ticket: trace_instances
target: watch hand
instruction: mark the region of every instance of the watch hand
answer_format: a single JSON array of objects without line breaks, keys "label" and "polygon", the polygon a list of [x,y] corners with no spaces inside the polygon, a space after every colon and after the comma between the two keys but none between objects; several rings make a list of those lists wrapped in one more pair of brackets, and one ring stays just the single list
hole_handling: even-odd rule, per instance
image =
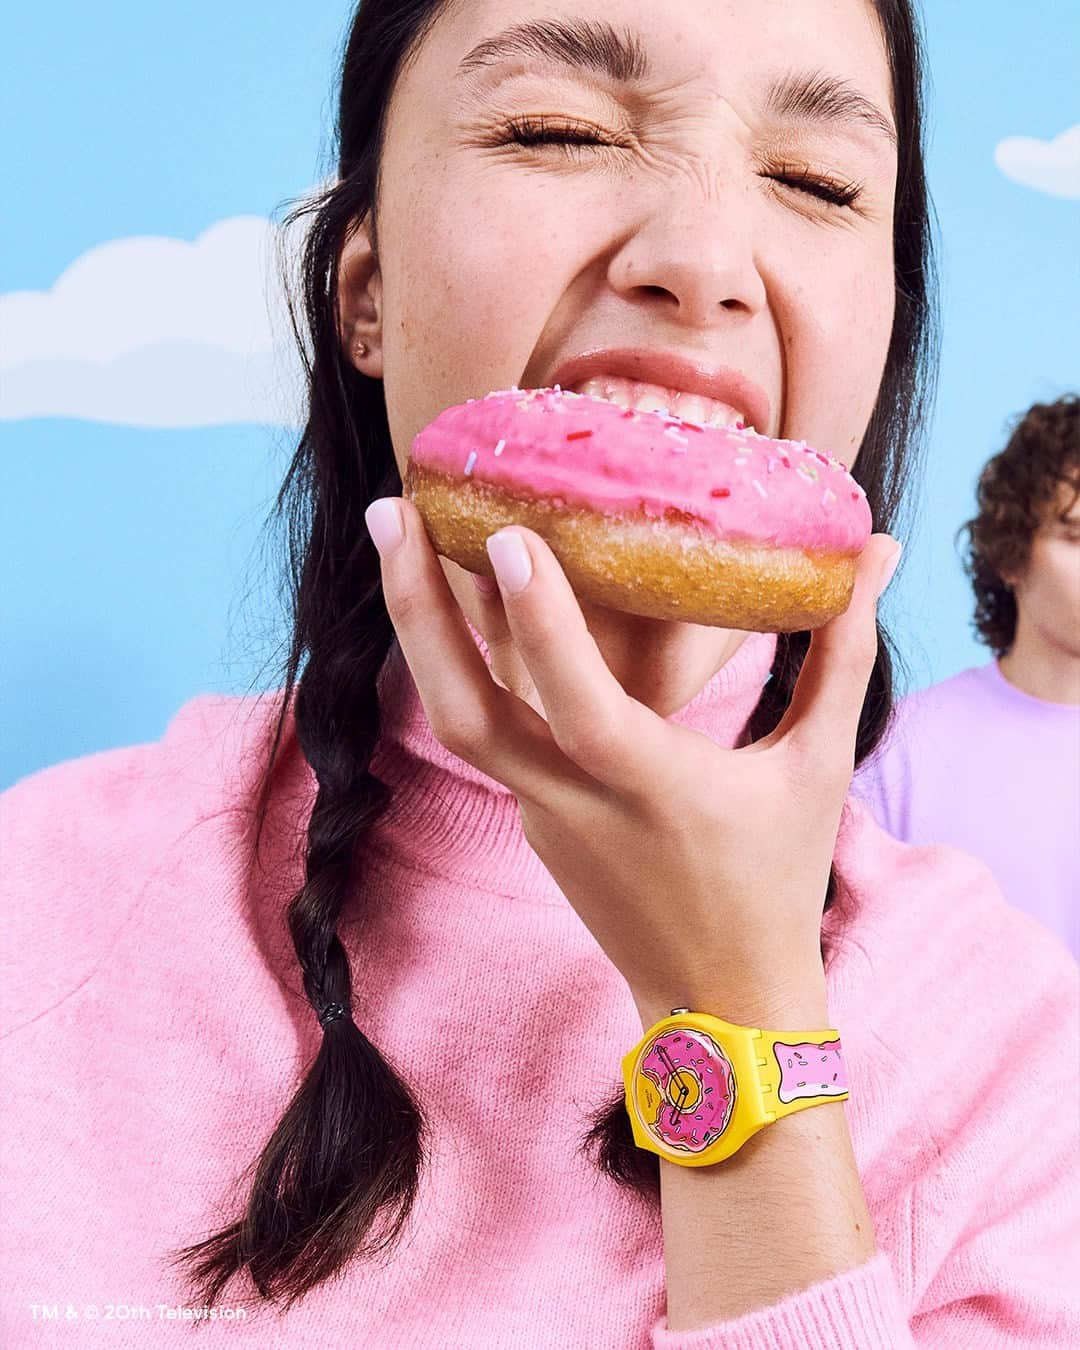
[{"label": "watch hand", "polygon": [[669,1097],[672,1079],[676,1083],[678,1095],[678,1102],[672,1101],[674,1116],[673,1123],[677,1124],[684,1103],[689,1092],[689,1086],[683,1081],[671,1059],[663,1047],[657,1046],[657,1052],[669,1074]]}]

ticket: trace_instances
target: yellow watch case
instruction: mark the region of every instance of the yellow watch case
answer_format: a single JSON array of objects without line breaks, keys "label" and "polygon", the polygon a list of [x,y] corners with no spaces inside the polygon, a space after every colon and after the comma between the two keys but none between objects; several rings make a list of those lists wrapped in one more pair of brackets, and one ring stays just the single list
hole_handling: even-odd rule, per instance
[{"label": "yellow watch case", "polygon": [[729,1158],[755,1133],[783,1115],[850,1096],[837,1029],[790,1032],[744,1027],[704,1013],[680,1009],[653,1025],[622,1061],[627,1107],[636,1144],[681,1165],[704,1166]]}]

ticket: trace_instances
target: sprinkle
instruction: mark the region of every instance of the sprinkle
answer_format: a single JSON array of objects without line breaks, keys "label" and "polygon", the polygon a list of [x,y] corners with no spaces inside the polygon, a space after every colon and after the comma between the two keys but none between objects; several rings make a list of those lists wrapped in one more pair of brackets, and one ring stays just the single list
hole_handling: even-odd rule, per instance
[{"label": "sprinkle", "polygon": [[561,388],[559,383],[555,383],[553,387],[556,392],[562,392]]},{"label": "sprinkle", "polygon": [[593,433],[592,430],[586,429],[566,434],[566,440],[571,441],[591,437]]},{"label": "sprinkle", "polygon": [[852,500],[858,500],[859,493],[852,491],[850,495]]},{"label": "sprinkle", "polygon": [[745,430],[747,425],[745,421],[739,418],[735,424],[738,430]]},{"label": "sprinkle", "polygon": [[811,481],[818,481],[819,476],[818,472],[813,466],[805,464],[800,464],[796,467],[798,472]]},{"label": "sprinkle", "polygon": [[499,456],[506,445],[505,439],[500,439],[494,449],[494,455]]},{"label": "sprinkle", "polygon": [[469,455],[466,463],[464,472],[466,476],[471,475],[474,466],[477,458],[477,453],[474,449]]},{"label": "sprinkle", "polygon": [[730,497],[731,493],[731,489],[724,487],[726,488],[714,488],[710,490],[710,497],[715,498],[723,498]]},{"label": "sprinkle", "polygon": [[748,457],[739,457],[734,460],[734,465],[739,466],[744,465],[749,462]]},{"label": "sprinkle", "polygon": [[764,500],[768,495],[764,487],[755,478],[752,481],[753,486]]},{"label": "sprinkle", "polygon": [[703,426],[692,421],[682,420],[681,424],[683,428],[699,432],[703,432],[704,428]]},{"label": "sprinkle", "polygon": [[824,505],[828,505],[832,501],[836,500],[836,496],[830,489],[826,488],[824,491],[822,500]]},{"label": "sprinkle", "polygon": [[791,467],[790,459],[785,455],[781,456],[781,461],[787,469]]},{"label": "sprinkle", "polygon": [[681,445],[685,446],[687,443],[684,439],[674,427],[670,426],[665,428],[664,434],[677,441]]}]

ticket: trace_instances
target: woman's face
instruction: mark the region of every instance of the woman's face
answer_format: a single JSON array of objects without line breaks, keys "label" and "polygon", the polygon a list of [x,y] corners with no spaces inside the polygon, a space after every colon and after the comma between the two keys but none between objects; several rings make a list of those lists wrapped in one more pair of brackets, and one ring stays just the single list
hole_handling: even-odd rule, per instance
[{"label": "woman's face", "polygon": [[[852,464],[872,411],[885,361],[894,308],[892,218],[896,166],[890,80],[883,40],[869,0],[704,0],[606,0],[591,13],[541,0],[469,0],[444,8],[394,89],[381,168],[378,210],[379,258],[365,261],[366,233],[346,246],[342,271],[342,342],[364,338],[373,353],[355,364],[384,383],[390,430],[402,473],[414,435],[444,408],[498,389],[549,385],[557,367],[588,348],[625,346],[675,351],[708,368],[729,367],[757,383],[769,401],[766,434],[805,440]],[[620,83],[611,73],[529,48],[517,56],[480,58],[463,74],[457,68],[475,45],[523,23],[533,25],[544,47],[608,47],[607,31],[636,47],[650,69]],[[542,121],[549,134],[565,129],[607,144],[521,146],[506,124]],[[843,190],[858,189],[850,204],[827,199]]]}]

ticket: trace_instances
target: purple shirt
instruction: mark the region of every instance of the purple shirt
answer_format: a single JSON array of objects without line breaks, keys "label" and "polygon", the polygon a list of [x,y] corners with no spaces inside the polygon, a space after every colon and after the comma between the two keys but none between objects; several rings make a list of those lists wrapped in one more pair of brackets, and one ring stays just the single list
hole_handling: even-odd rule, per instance
[{"label": "purple shirt", "polygon": [[900,700],[895,723],[879,750],[858,769],[850,790],[869,804],[881,825],[898,840],[917,845],[944,842],[976,856],[988,865],[1008,902],[1040,920],[1059,936],[1076,958],[1080,952],[1080,705],[1055,704],[1029,695],[1010,684],[994,659]]}]

